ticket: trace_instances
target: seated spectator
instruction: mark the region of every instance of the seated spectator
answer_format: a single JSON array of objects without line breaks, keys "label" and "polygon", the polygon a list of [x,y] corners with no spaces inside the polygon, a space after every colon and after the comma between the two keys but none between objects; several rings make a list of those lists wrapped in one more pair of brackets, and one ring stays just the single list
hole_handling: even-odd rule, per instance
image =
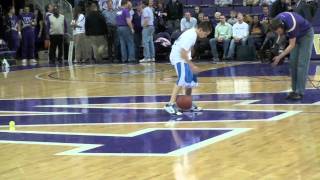
[{"label": "seated spectator", "polygon": [[242,13],[238,13],[237,17],[238,21],[237,23],[233,25],[232,30],[233,31],[232,35],[233,39],[231,41],[228,53],[227,59],[230,60],[233,58],[234,58],[235,50],[236,45],[240,44],[244,45],[246,44],[249,33],[249,25],[243,21],[243,15]]},{"label": "seated spectator", "polygon": [[215,5],[216,5],[221,7],[231,5],[233,2],[233,0],[215,0]]},{"label": "seated spectator", "polygon": [[260,23],[263,27],[265,32],[267,31],[270,23],[271,18],[270,17],[269,10],[269,6],[265,4],[261,7],[263,7],[263,14],[259,17]]},{"label": "seated spectator", "polygon": [[216,26],[220,21],[221,12],[215,12],[214,15],[214,19],[212,20],[212,24],[213,28],[216,27]]},{"label": "seated spectator", "polygon": [[221,15],[220,18],[220,24],[219,22],[215,29],[215,38],[210,39],[210,43],[211,51],[213,56],[213,60],[214,62],[219,61],[219,58],[217,50],[217,42],[223,44],[223,49],[224,53],[223,55],[223,59],[225,59],[227,55],[231,36],[232,36],[232,27],[228,22],[227,24],[226,19],[224,15]]},{"label": "seated spectator", "polygon": [[195,6],[194,9],[193,17],[195,17],[199,23],[199,17],[198,17],[201,12],[202,14],[202,11],[200,7],[201,6]]},{"label": "seated spectator", "polygon": [[236,11],[232,10],[230,12],[230,17],[227,22],[231,25],[233,26],[237,21],[237,17],[236,19],[237,14]]},{"label": "seated spectator", "polygon": [[244,17],[244,22],[246,23],[250,26],[251,26],[253,22],[253,19],[249,14],[245,14]]},{"label": "seated spectator", "polygon": [[263,14],[259,16],[260,23],[264,23],[262,22],[270,19],[269,6],[267,4],[263,4],[262,6]]},{"label": "seated spectator", "polygon": [[263,28],[259,21],[259,16],[255,15],[253,18],[253,23],[251,27],[250,28],[250,35],[248,39],[248,44],[256,48],[256,49],[260,49],[261,46],[264,40],[265,33]]},{"label": "seated spectator", "polygon": [[204,13],[199,13],[198,18],[198,25],[199,23],[204,21]]},{"label": "seated spectator", "polygon": [[272,5],[273,2],[275,2],[275,0],[261,0],[260,5],[268,5],[268,6]]},{"label": "seated spectator", "polygon": [[258,6],[260,1],[258,0],[244,0],[243,3],[244,6]]},{"label": "seated spectator", "polygon": [[193,17],[192,17],[190,12],[186,12],[185,15],[185,17],[181,19],[180,26],[180,30],[183,32],[189,29],[194,28],[197,26],[197,19]]}]

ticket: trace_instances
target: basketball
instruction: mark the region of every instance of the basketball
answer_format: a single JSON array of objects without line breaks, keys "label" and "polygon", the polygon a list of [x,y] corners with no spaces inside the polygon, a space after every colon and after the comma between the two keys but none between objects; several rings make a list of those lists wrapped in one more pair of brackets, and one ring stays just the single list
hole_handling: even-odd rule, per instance
[{"label": "basketball", "polygon": [[183,110],[189,110],[192,106],[192,96],[184,95],[180,96],[178,96],[177,99],[176,103],[179,108]]}]

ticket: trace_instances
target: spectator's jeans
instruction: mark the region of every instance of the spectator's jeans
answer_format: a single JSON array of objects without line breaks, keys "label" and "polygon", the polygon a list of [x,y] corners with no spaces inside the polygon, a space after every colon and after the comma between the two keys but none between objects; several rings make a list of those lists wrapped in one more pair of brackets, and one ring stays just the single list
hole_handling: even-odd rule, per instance
[{"label": "spectator's jeans", "polygon": [[100,61],[105,57],[107,56],[107,43],[105,37],[106,36],[100,35],[96,36],[87,36],[88,38],[89,44],[90,44],[93,51],[93,57],[94,57],[96,61]]},{"label": "spectator's jeans", "polygon": [[295,48],[291,51],[290,56],[290,65],[292,84],[292,91],[300,94],[304,94],[305,87],[308,74],[310,60],[312,52],[313,45],[314,33],[313,29],[311,28],[306,35],[298,39],[297,39]]},{"label": "spectator's jeans", "polygon": [[143,52],[144,56],[144,59],[150,59],[155,58],[155,51],[153,39],[154,30],[154,26],[146,26],[148,27],[144,27],[142,33],[142,38],[144,50]]},{"label": "spectator's jeans", "polygon": [[127,62],[127,61],[131,62],[135,61],[134,43],[134,38],[133,34],[128,26],[119,26],[118,29],[118,35],[120,42],[121,48],[121,52],[122,62]]},{"label": "spectator's jeans", "polygon": [[180,20],[168,20],[167,22],[167,26],[172,32],[178,29],[180,30]]},{"label": "spectator's jeans", "polygon": [[241,45],[245,45],[247,41],[247,38],[242,38],[239,43],[236,43],[234,39],[232,39],[230,44],[227,58],[234,58],[235,50],[236,45],[240,44],[241,41]]},{"label": "spectator's jeans", "polygon": [[[216,38],[212,38],[211,40],[210,38],[210,44],[212,55],[214,58],[218,58],[219,56],[218,52],[217,51],[217,43],[221,43],[217,41]],[[224,58],[227,57],[228,49],[230,43],[230,39],[224,39],[222,43],[223,43],[223,52],[224,50],[223,56]]]}]

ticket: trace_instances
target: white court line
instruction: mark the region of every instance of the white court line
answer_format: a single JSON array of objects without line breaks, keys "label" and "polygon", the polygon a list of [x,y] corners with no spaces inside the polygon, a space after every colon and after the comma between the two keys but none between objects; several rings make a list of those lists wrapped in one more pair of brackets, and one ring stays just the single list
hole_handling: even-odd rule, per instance
[{"label": "white court line", "polygon": [[[71,150],[61,152],[54,155],[62,155],[85,156],[120,156],[124,157],[133,156],[145,156],[158,157],[179,156],[184,155],[207,146],[211,145],[215,143],[251,130],[251,128],[148,128],[135,132],[131,133],[132,137],[151,132],[158,130],[173,130],[171,131],[180,130],[230,130],[232,131],[208,139],[177,150],[167,153],[108,153],[81,153],[84,151],[90,150],[104,145],[100,144],[91,144],[69,143],[53,143],[49,142],[17,141],[10,141],[0,140],[0,143],[18,144],[39,145],[63,146],[72,146],[76,148]],[[17,133],[28,133],[45,134],[49,134],[48,132],[44,132],[24,131],[15,132],[9,131],[0,131],[0,132]],[[56,134],[58,133],[68,135],[85,134],[89,133],[74,133],[70,134],[62,132],[53,133],[55,132],[50,132],[50,134]],[[114,136],[118,136],[118,134],[114,134]],[[93,137],[95,133],[92,133]],[[112,134],[107,134],[108,136]],[[100,135],[101,134],[95,134]]]},{"label": "white court line", "polygon": [[0,114],[0,117],[13,116],[35,116],[52,115],[71,115],[80,114],[82,113],[65,112],[46,112],[36,111],[38,112],[32,111],[0,111],[0,113],[4,113],[2,114]]}]

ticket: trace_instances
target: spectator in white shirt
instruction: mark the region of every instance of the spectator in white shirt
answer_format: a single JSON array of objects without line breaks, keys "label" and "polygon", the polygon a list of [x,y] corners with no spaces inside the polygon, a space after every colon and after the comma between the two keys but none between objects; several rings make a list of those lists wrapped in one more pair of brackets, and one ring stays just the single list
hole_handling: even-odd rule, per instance
[{"label": "spectator in white shirt", "polygon": [[238,21],[237,23],[233,25],[232,30],[232,35],[233,39],[231,41],[228,53],[227,59],[230,60],[234,57],[235,51],[235,47],[240,44],[244,45],[246,44],[249,33],[249,25],[243,21],[243,15],[242,13],[238,13],[237,17]]},{"label": "spectator in white shirt", "polygon": [[190,12],[186,12],[185,15],[185,17],[181,19],[180,26],[181,31],[183,32],[187,30],[192,28],[196,28],[197,26],[197,19],[193,17],[192,17]]},{"label": "spectator in white shirt", "polygon": [[71,23],[71,25],[73,28],[74,43],[75,49],[75,58],[74,62],[77,63],[81,62],[82,60],[86,60],[88,55],[86,54],[89,54],[86,40],[85,29],[85,18],[84,14],[81,13],[80,7],[75,7],[74,10],[74,18]]}]

